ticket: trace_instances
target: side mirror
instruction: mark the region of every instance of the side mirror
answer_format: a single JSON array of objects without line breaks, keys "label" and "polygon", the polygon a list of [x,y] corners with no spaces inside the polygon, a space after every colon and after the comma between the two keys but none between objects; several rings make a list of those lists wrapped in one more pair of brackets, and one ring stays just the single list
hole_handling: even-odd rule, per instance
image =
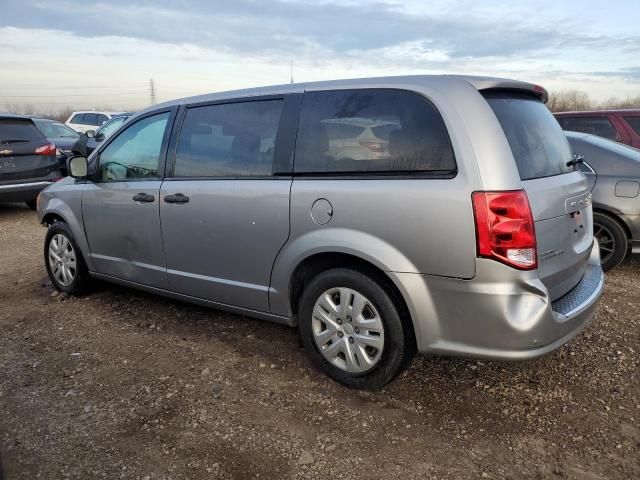
[{"label": "side mirror", "polygon": [[85,179],[88,174],[88,162],[86,157],[80,156],[75,156],[70,159],[68,163],[68,171],[71,177],[79,179]]},{"label": "side mirror", "polygon": [[93,130],[87,130],[85,133],[85,135],[89,138],[94,138],[95,136],[95,131]]},{"label": "side mirror", "polygon": [[105,135],[102,133],[98,133],[100,134],[96,135],[94,139],[98,142],[100,142],[104,140],[105,139]]}]

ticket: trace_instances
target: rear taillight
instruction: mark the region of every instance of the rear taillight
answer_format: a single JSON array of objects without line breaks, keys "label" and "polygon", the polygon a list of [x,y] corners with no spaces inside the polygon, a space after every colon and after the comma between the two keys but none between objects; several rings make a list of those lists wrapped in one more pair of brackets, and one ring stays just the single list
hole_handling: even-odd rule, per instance
[{"label": "rear taillight", "polygon": [[521,191],[505,191],[473,192],[472,197],[476,228],[478,255],[482,257],[492,258],[513,267],[524,270],[529,270],[537,268],[536,240],[533,218],[526,193]]},{"label": "rear taillight", "polygon": [[36,149],[34,153],[38,155],[54,155],[56,152],[56,147],[53,143],[49,143],[49,144],[44,145],[37,148]]}]

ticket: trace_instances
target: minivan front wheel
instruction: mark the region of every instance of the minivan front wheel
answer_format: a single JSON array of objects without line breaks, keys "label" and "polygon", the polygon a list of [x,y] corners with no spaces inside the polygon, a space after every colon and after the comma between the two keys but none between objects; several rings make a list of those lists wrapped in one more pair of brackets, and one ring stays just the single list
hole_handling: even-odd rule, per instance
[{"label": "minivan front wheel", "polygon": [[299,327],[303,343],[314,365],[333,379],[350,387],[369,389],[379,389],[394,378],[409,362],[413,353],[413,339],[408,323],[401,318],[400,310],[388,293],[378,282],[368,276],[350,269],[336,268],[321,273],[312,280],[302,294],[299,307]]},{"label": "minivan front wheel", "polygon": [[618,221],[605,214],[593,212],[594,234],[599,243],[601,264],[604,271],[610,270],[620,264],[626,256],[628,251],[628,239],[625,231]]},{"label": "minivan front wheel", "polygon": [[86,291],[90,278],[83,257],[74,240],[72,232],[66,223],[58,221],[49,226],[45,239],[44,256],[47,273],[55,288],[59,291],[71,294],[78,294]]}]

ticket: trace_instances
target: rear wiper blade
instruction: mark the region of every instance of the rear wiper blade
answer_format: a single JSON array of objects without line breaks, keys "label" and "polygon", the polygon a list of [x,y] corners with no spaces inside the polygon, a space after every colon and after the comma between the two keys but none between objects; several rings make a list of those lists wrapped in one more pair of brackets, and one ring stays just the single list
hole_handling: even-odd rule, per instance
[{"label": "rear wiper blade", "polygon": [[584,156],[574,154],[572,160],[566,163],[566,166],[570,167],[575,166],[579,164],[584,163]]}]

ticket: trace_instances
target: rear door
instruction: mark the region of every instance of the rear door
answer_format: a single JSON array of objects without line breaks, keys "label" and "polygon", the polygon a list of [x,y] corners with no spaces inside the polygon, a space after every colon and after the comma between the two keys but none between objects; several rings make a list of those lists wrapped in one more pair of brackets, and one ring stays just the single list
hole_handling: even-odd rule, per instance
[{"label": "rear door", "polygon": [[[49,143],[42,133],[36,128],[32,120],[28,118],[11,117],[0,118],[0,184],[27,183],[60,176],[55,151],[46,147]],[[35,153],[39,150],[45,154]]]},{"label": "rear door", "polygon": [[296,98],[269,97],[234,102],[194,105],[186,108],[175,151],[175,167],[161,187],[160,213],[169,287],[172,291],[216,302],[265,312],[269,311],[268,296],[271,271],[276,255],[289,236],[289,199],[291,183],[291,155],[294,138],[295,116],[283,112],[297,113]]},{"label": "rear door", "polygon": [[520,174],[524,188],[528,196],[534,219],[538,248],[539,276],[549,290],[553,301],[568,292],[581,280],[593,243],[593,231],[590,187],[586,177],[571,164],[572,153],[564,133],[545,105],[535,97],[509,93],[487,93],[485,97],[499,120],[510,146]]}]

